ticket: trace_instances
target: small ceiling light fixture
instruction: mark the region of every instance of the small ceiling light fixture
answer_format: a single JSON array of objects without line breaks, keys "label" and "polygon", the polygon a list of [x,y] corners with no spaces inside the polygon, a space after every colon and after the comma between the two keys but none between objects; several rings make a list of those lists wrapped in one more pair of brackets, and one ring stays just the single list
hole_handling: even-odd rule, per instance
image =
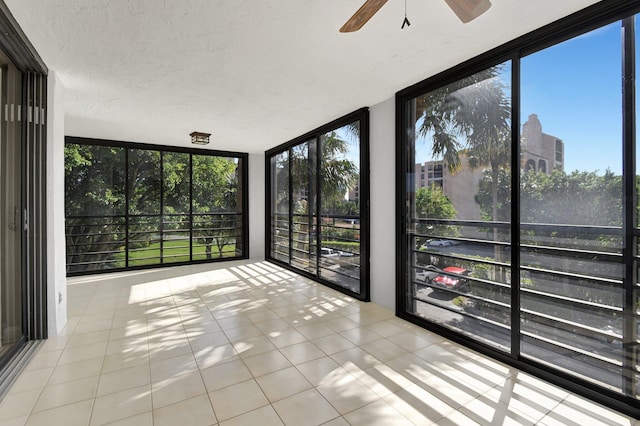
[{"label": "small ceiling light fixture", "polygon": [[194,144],[201,145],[206,145],[210,142],[209,138],[211,134],[209,133],[197,132],[195,131],[190,134],[191,138],[191,142]]}]

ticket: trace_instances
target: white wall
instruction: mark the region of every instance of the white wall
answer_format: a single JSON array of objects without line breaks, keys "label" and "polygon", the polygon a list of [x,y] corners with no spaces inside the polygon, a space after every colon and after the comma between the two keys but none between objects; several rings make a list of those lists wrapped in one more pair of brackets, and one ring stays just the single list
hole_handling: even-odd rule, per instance
[{"label": "white wall", "polygon": [[371,222],[370,266],[371,272],[371,300],[376,303],[395,311],[395,246],[396,207],[395,190],[396,179],[395,167],[395,97],[370,108],[370,184],[371,194],[370,198]]},{"label": "white wall", "polygon": [[63,87],[54,71],[49,71],[48,77],[47,108],[47,227],[47,270],[48,290],[47,294],[48,312],[48,328],[49,336],[54,336],[59,334],[67,321],[67,304],[64,214],[64,111],[62,103]]},{"label": "white wall", "polygon": [[264,179],[265,175],[265,154],[249,154],[249,208],[248,212],[249,216],[249,250],[250,258],[254,260],[265,260],[265,183]]}]

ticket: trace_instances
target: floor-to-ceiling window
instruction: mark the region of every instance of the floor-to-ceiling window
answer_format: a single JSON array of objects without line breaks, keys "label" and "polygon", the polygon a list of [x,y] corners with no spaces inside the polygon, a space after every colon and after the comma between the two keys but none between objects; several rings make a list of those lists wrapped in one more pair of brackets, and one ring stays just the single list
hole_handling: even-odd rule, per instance
[{"label": "floor-to-ceiling window", "polygon": [[12,110],[12,117],[4,116],[0,119],[0,180],[2,187],[0,202],[0,348],[0,358],[11,351],[24,335],[22,324],[23,311],[22,282],[22,240],[23,236],[22,211],[22,180],[21,163],[22,129],[17,114],[21,100],[21,86],[22,74],[6,56],[0,53],[0,110]]},{"label": "floor-to-ceiling window", "polygon": [[47,291],[46,166],[47,68],[24,35],[4,4],[0,1],[0,396],[5,391],[24,365],[24,360],[32,354],[37,346],[37,341],[47,337]]},{"label": "floor-to-ceiling window", "polygon": [[67,137],[65,147],[65,189],[67,273],[74,274],[203,261],[247,258],[246,171],[247,154],[182,149]]},{"label": "floor-to-ceiling window", "polygon": [[323,283],[366,301],[369,297],[368,266],[368,110],[363,109],[335,121],[266,153],[267,169],[267,239],[266,244],[267,258],[305,273]]},{"label": "floor-to-ceiling window", "polygon": [[[640,234],[637,215],[636,128],[637,119],[636,80],[638,31],[636,25],[637,2],[605,2],[497,49],[397,94],[397,110],[400,129],[398,168],[404,191],[398,195],[400,271],[398,315],[572,388],[618,408],[640,414],[640,388],[637,357],[639,318],[637,238]],[[443,170],[437,179],[429,170]]]}]

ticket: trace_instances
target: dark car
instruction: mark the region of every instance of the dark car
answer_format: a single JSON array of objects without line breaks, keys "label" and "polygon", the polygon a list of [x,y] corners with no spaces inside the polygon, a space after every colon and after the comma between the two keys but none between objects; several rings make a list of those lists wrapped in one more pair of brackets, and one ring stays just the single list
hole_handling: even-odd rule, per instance
[{"label": "dark car", "polygon": [[464,268],[453,266],[449,266],[442,270],[443,274],[436,276],[431,283],[433,287],[449,290],[460,290],[468,288],[468,281],[464,278],[470,275],[470,271]]}]

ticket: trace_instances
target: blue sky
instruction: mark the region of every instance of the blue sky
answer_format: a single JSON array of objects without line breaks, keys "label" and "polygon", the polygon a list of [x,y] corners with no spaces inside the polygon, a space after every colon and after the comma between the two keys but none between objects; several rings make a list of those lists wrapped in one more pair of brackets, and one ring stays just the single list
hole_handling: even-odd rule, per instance
[{"label": "blue sky", "polygon": [[523,123],[531,113],[537,113],[544,131],[565,141],[565,170],[569,172],[575,170],[596,171],[603,172],[608,168],[617,173],[621,173],[622,155],[621,135],[622,123],[621,109],[622,101],[621,82],[622,66],[620,22],[618,22],[523,58],[521,62],[521,118]]},{"label": "blue sky", "polygon": [[[521,61],[521,123],[525,122],[530,114],[537,114],[544,132],[563,140],[565,144],[565,171],[597,171],[601,174],[609,169],[618,174],[622,171],[622,143],[621,139],[622,125],[622,78],[621,23],[617,22],[525,57]],[[416,148],[416,163],[431,160],[428,150],[431,144],[418,141]]]}]

